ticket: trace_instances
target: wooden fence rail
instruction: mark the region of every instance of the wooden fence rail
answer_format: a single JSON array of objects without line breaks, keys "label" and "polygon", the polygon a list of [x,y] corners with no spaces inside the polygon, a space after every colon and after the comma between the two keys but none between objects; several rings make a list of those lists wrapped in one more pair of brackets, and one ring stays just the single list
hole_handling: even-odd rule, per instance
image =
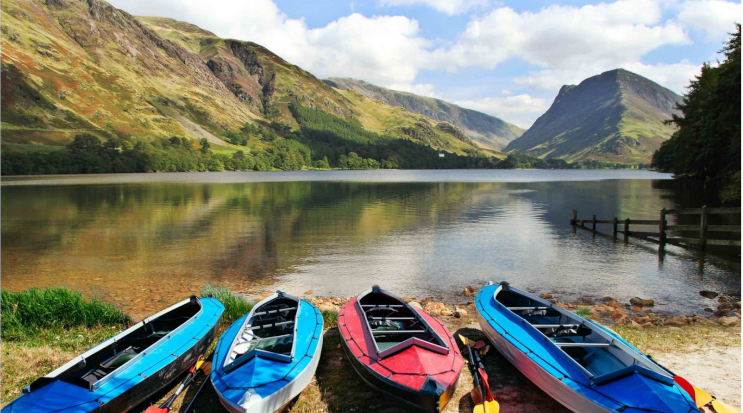
[{"label": "wooden fence rail", "polygon": [[[661,249],[670,244],[688,248],[692,247],[703,250],[708,246],[724,246],[741,247],[740,239],[736,240],[726,239],[735,236],[740,237],[741,231],[741,225],[708,225],[709,215],[740,215],[741,208],[709,208],[705,206],[701,208],[673,209],[669,210],[664,209],[660,210],[660,220],[635,220],[628,218],[620,221],[617,217],[611,220],[599,219],[594,214],[591,219],[579,219],[577,210],[573,210],[573,215],[570,221],[571,225],[586,229],[586,224],[591,224],[591,232],[598,233],[597,225],[612,224],[612,236],[616,241],[619,234],[623,234],[623,239],[626,244],[631,236],[632,237],[659,244]],[[699,215],[699,225],[668,225],[667,215]],[[668,237],[668,231],[698,232],[698,237]],[[658,226],[658,232],[643,230],[631,230],[632,225],[637,226]]]}]

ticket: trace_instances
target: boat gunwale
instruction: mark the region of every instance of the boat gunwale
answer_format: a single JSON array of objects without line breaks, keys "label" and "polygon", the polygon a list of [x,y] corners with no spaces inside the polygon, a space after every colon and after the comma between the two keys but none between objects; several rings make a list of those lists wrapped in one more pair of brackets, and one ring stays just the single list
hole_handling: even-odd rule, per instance
[{"label": "boat gunwale", "polygon": [[114,336],[107,339],[74,358],[60,367],[33,382],[23,390],[30,389],[37,380],[56,380],[59,375],[82,362],[85,363],[87,357],[100,351],[102,348],[115,343],[125,336],[170,312],[171,312],[190,303],[195,299],[199,306],[199,310],[192,316],[166,335],[161,338],[136,356],[99,380],[92,384],[88,390],[92,392],[96,391],[113,378],[119,375],[145,356],[161,345],[176,333],[182,330],[188,325],[193,323],[203,312],[203,305],[200,298],[195,296],[191,296],[166,308],[155,314],[146,318]]},{"label": "boat gunwale", "polygon": [[[373,288],[363,292],[356,297],[356,303],[357,309],[363,317],[366,327],[366,331],[369,335],[373,344],[379,359],[383,359],[399,352],[406,348],[416,345],[427,350],[444,355],[448,355],[451,350],[443,338],[425,319],[416,309],[394,294],[381,288]],[[380,293],[398,301],[406,308],[414,314],[415,319],[424,325],[428,333],[433,335],[443,345],[427,342],[421,339],[413,340],[416,337],[411,337],[397,344],[382,351],[380,351],[375,338],[367,316],[361,304],[361,299],[372,293]],[[424,346],[418,342],[425,342]]]}]

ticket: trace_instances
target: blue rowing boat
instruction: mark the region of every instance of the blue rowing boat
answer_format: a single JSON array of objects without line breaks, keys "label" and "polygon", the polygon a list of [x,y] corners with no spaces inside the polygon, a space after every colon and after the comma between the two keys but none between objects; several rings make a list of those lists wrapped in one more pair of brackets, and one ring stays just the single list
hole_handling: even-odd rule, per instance
[{"label": "blue rowing boat", "polygon": [[212,366],[211,380],[222,404],[230,412],[272,413],[282,410],[310,383],[315,372],[321,355],[322,345],[323,318],[318,309],[311,304],[280,291],[255,305],[251,312],[235,322],[221,336],[216,348]]},{"label": "blue rowing boat", "polygon": [[223,305],[215,299],[191,297],[145,319],[126,330],[90,349],[58,369],[35,381],[25,389],[22,395],[3,409],[1,413],[122,413],[130,410],[169,384],[187,370],[206,349],[216,336],[224,309]]},{"label": "blue rowing boat", "polygon": [[539,297],[510,286],[505,282],[498,285],[487,284],[478,294],[475,301],[480,326],[498,351],[533,382],[552,397],[572,411],[583,413],[682,413],[699,412],[693,400],[674,379],[674,374],[656,363],[613,332]]}]

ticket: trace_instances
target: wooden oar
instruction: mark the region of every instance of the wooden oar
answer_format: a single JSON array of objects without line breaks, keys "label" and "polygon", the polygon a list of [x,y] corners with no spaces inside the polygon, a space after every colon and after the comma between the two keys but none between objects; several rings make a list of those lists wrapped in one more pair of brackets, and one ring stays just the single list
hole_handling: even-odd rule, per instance
[{"label": "wooden oar", "polygon": [[195,378],[201,370],[203,356],[199,356],[196,363],[191,368],[185,379],[182,382],[176,390],[174,394],[169,397],[165,402],[158,407],[154,406],[150,406],[145,413],[169,413],[170,408],[176,399]]}]

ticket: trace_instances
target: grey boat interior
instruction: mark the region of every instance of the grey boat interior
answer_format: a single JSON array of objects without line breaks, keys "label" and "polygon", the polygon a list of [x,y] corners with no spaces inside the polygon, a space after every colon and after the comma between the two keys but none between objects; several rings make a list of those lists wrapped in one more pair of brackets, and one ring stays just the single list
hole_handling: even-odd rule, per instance
[{"label": "grey boat interior", "polygon": [[28,389],[32,391],[45,385],[55,380],[59,380],[94,391],[94,385],[105,378],[148,349],[196,315],[201,309],[201,303],[196,297],[192,297],[189,301],[159,316],[146,319],[137,325],[94,348],[93,352],[80,357],[78,362],[63,371],[57,373],[55,377],[42,377],[30,385]]},{"label": "grey boat interior", "polygon": [[300,301],[295,297],[279,292],[275,296],[261,303],[255,307],[242,327],[233,344],[229,355],[225,361],[225,370],[231,370],[249,359],[250,353],[255,354],[256,349],[262,355],[281,361],[291,361],[294,342],[296,319]]},{"label": "grey boat interior", "polygon": [[668,377],[669,372],[657,364],[647,359],[622,341],[581,317],[546,300],[507,286],[496,293],[496,300],[534,328],[574,361],[595,384],[599,384],[622,377],[636,371],[656,380],[666,382],[673,379]]},{"label": "grey boat interior", "polygon": [[364,314],[373,338],[380,354],[410,339],[415,338],[430,344],[447,349],[445,342],[409,305],[399,298],[381,289],[377,285],[369,291],[359,296],[358,302]]}]

